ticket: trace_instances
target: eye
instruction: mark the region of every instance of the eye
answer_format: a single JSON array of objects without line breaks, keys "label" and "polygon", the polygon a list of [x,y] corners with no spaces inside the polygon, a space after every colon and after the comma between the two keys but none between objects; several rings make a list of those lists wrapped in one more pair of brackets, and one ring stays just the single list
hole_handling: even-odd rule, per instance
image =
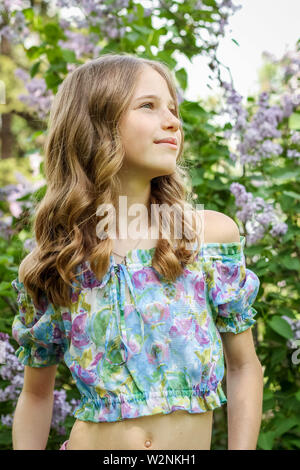
[{"label": "eye", "polygon": [[149,104],[150,105],[151,105],[152,107],[153,103],[148,102],[150,103],[146,103],[141,106],[142,107],[143,107]]},{"label": "eye", "polygon": [[[169,110],[177,117],[177,113],[175,108]],[[143,107],[147,105],[149,105],[153,106],[153,103],[149,102],[147,103],[146,103],[140,106]]]}]

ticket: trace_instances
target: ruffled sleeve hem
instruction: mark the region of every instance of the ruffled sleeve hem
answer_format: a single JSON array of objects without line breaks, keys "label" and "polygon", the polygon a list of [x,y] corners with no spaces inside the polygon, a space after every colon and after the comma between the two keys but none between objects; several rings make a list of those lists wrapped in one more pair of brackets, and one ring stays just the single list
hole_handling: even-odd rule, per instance
[{"label": "ruffled sleeve hem", "polygon": [[28,293],[23,283],[16,278],[11,284],[18,293],[17,301],[19,312],[15,315],[12,326],[12,336],[19,345],[19,348],[14,352],[20,363],[33,367],[44,367],[57,364],[64,358],[65,351],[68,346],[64,327],[64,323],[59,311],[56,310],[52,304],[48,302],[46,295],[43,295],[38,305],[35,304],[32,298]]},{"label": "ruffled sleeve hem", "polygon": [[240,235],[240,241],[224,243],[214,242],[209,243],[205,243],[201,246],[200,251],[201,256],[205,258],[210,258],[221,259],[225,257],[230,257],[233,259],[239,259],[243,252],[246,240],[245,237]]},{"label": "ruffled sleeve hem", "polygon": [[29,345],[24,345],[26,346],[21,346],[15,351],[15,355],[18,359],[21,364],[36,368],[46,367],[48,366],[57,365],[61,362],[63,358],[60,350],[58,349],[56,355],[49,356],[48,351],[41,347],[36,348]]},{"label": "ruffled sleeve hem", "polygon": [[229,318],[218,316],[216,321],[216,325],[220,333],[233,332],[231,333],[237,334],[242,332],[253,326],[257,321],[253,318],[258,312],[252,307],[247,311],[242,314],[237,313],[235,316],[230,316]]}]

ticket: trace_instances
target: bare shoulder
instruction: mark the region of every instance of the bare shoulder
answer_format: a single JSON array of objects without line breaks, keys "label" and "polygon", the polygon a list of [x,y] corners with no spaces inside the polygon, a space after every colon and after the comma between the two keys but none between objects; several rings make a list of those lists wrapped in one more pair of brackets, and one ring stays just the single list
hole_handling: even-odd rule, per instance
[{"label": "bare shoulder", "polygon": [[196,210],[201,219],[201,223],[203,224],[203,231],[204,243],[221,243],[240,242],[240,234],[239,229],[235,221],[230,217],[220,212],[212,210]]}]

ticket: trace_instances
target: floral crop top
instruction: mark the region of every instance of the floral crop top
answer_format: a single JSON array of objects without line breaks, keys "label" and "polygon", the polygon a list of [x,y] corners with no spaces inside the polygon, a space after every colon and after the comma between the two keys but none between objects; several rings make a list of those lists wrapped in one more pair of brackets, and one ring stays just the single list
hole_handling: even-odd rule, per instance
[{"label": "floral crop top", "polygon": [[110,257],[110,268],[100,281],[96,278],[87,261],[78,266],[77,274],[81,289],[72,291],[72,308],[55,307],[47,302],[46,297],[36,306],[17,277],[11,284],[18,293],[19,313],[15,316],[12,327],[13,336],[20,346],[15,353],[21,363],[33,367],[42,367],[57,364],[63,360],[69,369],[81,394],[81,400],[72,415],[83,421],[110,422],[160,413],[167,414],[179,409],[194,413],[201,413],[222,406],[227,400],[221,386],[224,373],[224,358],[220,333],[231,332],[236,334],[244,331],[255,324],[256,311],[252,306],[258,292],[260,281],[254,272],[246,268],[243,250],[246,238],[240,235],[240,242],[203,244],[192,263],[187,265],[174,283],[164,280],[151,264],[155,248],[147,249],[135,249],[128,252],[126,264],[116,264],[113,256]]}]

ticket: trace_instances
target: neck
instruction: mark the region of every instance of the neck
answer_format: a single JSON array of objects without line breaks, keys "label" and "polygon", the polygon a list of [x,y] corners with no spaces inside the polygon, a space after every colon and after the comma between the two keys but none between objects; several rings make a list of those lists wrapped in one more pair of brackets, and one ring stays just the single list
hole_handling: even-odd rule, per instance
[{"label": "neck", "polygon": [[[151,192],[151,181],[145,182],[138,179],[128,179],[125,184],[124,178],[120,178],[121,184],[121,188],[117,198],[117,206],[115,207],[116,221],[116,228],[117,236],[120,237],[120,231],[123,232],[124,228],[128,230],[129,226],[132,221],[136,220],[140,213],[142,215],[146,214],[148,225],[150,216],[149,209],[149,203]],[[141,232],[143,232],[148,228],[141,228]],[[135,208],[135,204],[141,205]],[[129,213],[134,214],[136,215],[129,215]]]}]

